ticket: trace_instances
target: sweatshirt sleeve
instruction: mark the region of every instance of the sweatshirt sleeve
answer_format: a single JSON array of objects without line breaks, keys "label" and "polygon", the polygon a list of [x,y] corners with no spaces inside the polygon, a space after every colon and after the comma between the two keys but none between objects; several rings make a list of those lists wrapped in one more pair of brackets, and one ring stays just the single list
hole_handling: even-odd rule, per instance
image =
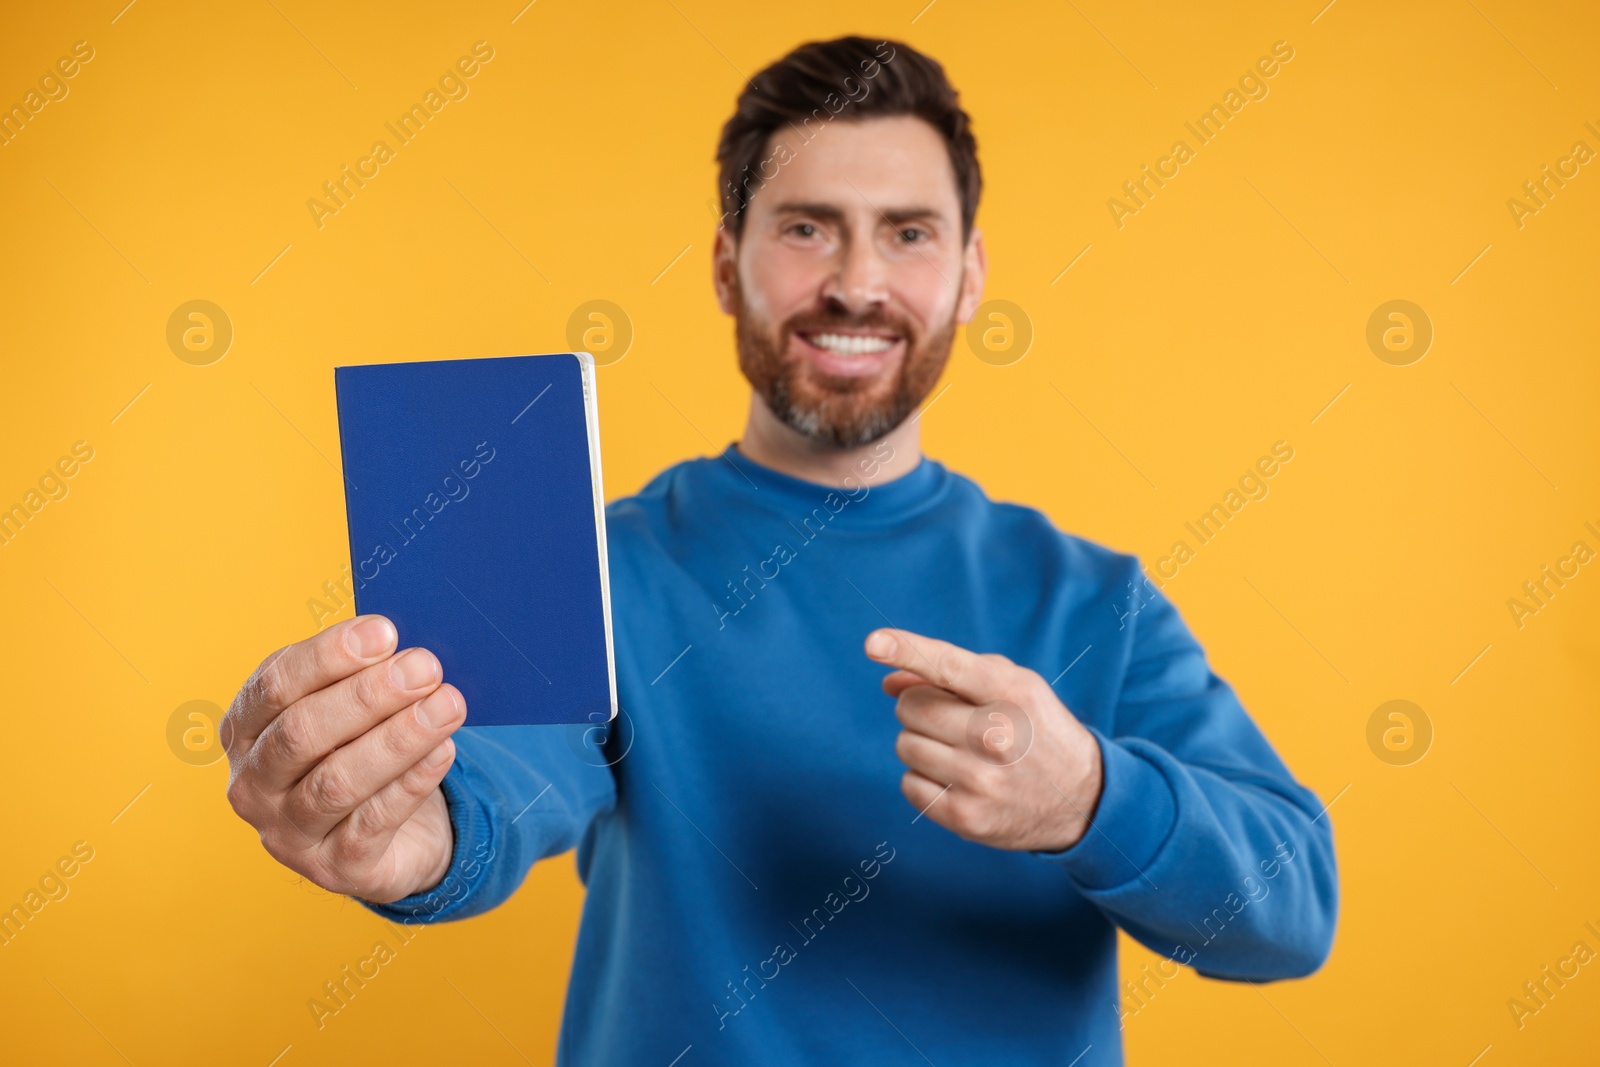
[{"label": "sweatshirt sleeve", "polygon": [[454,920],[477,915],[502,903],[518,889],[534,862],[576,846],[595,817],[615,805],[616,788],[605,736],[614,732],[601,725],[464,728],[456,733],[457,759],[441,782],[454,834],[452,863],[444,879],[433,888],[387,904],[360,902],[386,919],[409,924]]},{"label": "sweatshirt sleeve", "polygon": [[1208,976],[1246,981],[1302,977],[1320,968],[1330,952],[1338,908],[1338,885],[1330,819],[1316,796],[1296,782],[1225,681],[1211,671],[1200,646],[1167,598],[1141,577],[1143,605],[1121,621],[1133,631],[1126,643],[1128,662],[1110,733],[1092,729],[1103,756],[1103,792],[1088,832],[1064,852],[1036,854],[1062,865],[1084,895],[1139,942]]}]

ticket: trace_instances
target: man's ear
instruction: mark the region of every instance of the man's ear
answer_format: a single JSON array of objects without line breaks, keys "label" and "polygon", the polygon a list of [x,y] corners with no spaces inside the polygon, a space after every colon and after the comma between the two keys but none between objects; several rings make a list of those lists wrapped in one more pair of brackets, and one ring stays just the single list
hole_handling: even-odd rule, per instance
[{"label": "man's ear", "polygon": [[971,320],[982,300],[987,266],[986,252],[981,231],[974,227],[964,253],[964,266],[961,292],[959,297],[956,318],[959,323],[965,324]]},{"label": "man's ear", "polygon": [[712,259],[713,281],[719,305],[723,313],[731,316],[735,314],[734,295],[737,283],[737,240],[725,224],[720,224],[715,235]]}]

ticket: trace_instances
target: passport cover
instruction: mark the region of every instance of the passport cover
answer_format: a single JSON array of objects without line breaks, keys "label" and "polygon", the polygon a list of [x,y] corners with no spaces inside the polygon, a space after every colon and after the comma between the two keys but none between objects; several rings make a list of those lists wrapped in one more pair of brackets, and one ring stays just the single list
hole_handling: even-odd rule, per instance
[{"label": "passport cover", "polygon": [[336,367],[335,380],[356,611],[390,617],[398,629],[400,646],[431,649],[467,702],[467,727],[607,722],[617,713],[593,359],[587,352],[560,354]]}]

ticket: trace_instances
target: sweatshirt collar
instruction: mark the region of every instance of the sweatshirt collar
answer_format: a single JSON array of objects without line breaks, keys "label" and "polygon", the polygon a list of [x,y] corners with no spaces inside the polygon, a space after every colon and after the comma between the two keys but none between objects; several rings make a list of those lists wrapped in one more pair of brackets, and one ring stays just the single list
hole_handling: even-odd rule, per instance
[{"label": "sweatshirt collar", "polygon": [[725,489],[754,506],[798,520],[820,507],[849,527],[881,527],[899,524],[934,506],[948,490],[950,477],[944,465],[924,455],[910,472],[889,481],[870,465],[841,488],[803,480],[762,465],[743,455],[731,442],[718,458],[705,460]]}]

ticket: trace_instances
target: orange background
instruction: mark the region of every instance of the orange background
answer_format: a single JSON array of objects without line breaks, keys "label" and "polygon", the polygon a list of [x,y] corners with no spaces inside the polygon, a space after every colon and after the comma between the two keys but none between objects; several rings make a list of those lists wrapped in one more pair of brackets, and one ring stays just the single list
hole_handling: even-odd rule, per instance
[{"label": "orange background", "polygon": [[[1581,141],[1600,151],[1597,17],[1591,5],[1471,2],[1177,5],[826,3],[777,9],[705,0],[410,5],[111,1],[9,11],[0,34],[0,102],[19,102],[78,40],[95,54],[0,152],[0,313],[5,325],[0,508],[19,502],[80,439],[94,454],[0,551],[8,728],[0,761],[0,907],[19,902],[81,840],[94,855],[0,952],[0,1060],[22,1063],[550,1062],[582,896],[569,856],[540,866],[512,902],[486,917],[424,932],[319,1031],[306,1001],[391,931],[360,907],[311,887],[272,861],[224,802],[225,764],[190,765],[168,722],[190,700],[222,705],[267,651],[316,631],[308,602],[347,565],[331,367],[341,363],[564,351],[571,311],[595,298],[625,309],[635,340],[599,383],[608,495],[630,494],[666,464],[722,448],[742,427],[746,393],[708,283],[714,139],[745,77],[802,40],[852,32],[903,39],[943,60],[974,117],[989,191],[979,214],[993,267],[987,296],[1019,306],[1034,336],[1020,361],[958,346],[925,428],[927,451],[1004,498],[1039,506],[1064,528],[1155,561],[1279,439],[1296,455],[1165,587],[1296,773],[1332,805],[1345,901],[1332,961],[1312,980],[1255,988],[1179,976],[1126,1023],[1130,1061],[1581,1063],[1600,1041],[1600,966],[1588,965],[1519,1029],[1506,1003],[1581,940],[1600,951],[1595,772],[1600,566],[1590,562],[1519,628],[1506,602],[1600,526],[1594,323],[1600,168],[1591,161],[1521,227],[1506,202]],[[320,230],[305,204],[480,39],[495,57]],[[1295,57],[1121,229],[1107,204],[1279,40]],[[1395,367],[1367,346],[1368,317],[1392,298],[1423,308],[1435,335],[1421,360]],[[197,367],[168,347],[168,317],[195,298],[223,308],[235,335],[222,359]],[[1434,733],[1426,756],[1385,750],[1367,743],[1373,710],[1395,698],[1418,705]],[[1154,959],[1129,943],[1128,976]]]}]

